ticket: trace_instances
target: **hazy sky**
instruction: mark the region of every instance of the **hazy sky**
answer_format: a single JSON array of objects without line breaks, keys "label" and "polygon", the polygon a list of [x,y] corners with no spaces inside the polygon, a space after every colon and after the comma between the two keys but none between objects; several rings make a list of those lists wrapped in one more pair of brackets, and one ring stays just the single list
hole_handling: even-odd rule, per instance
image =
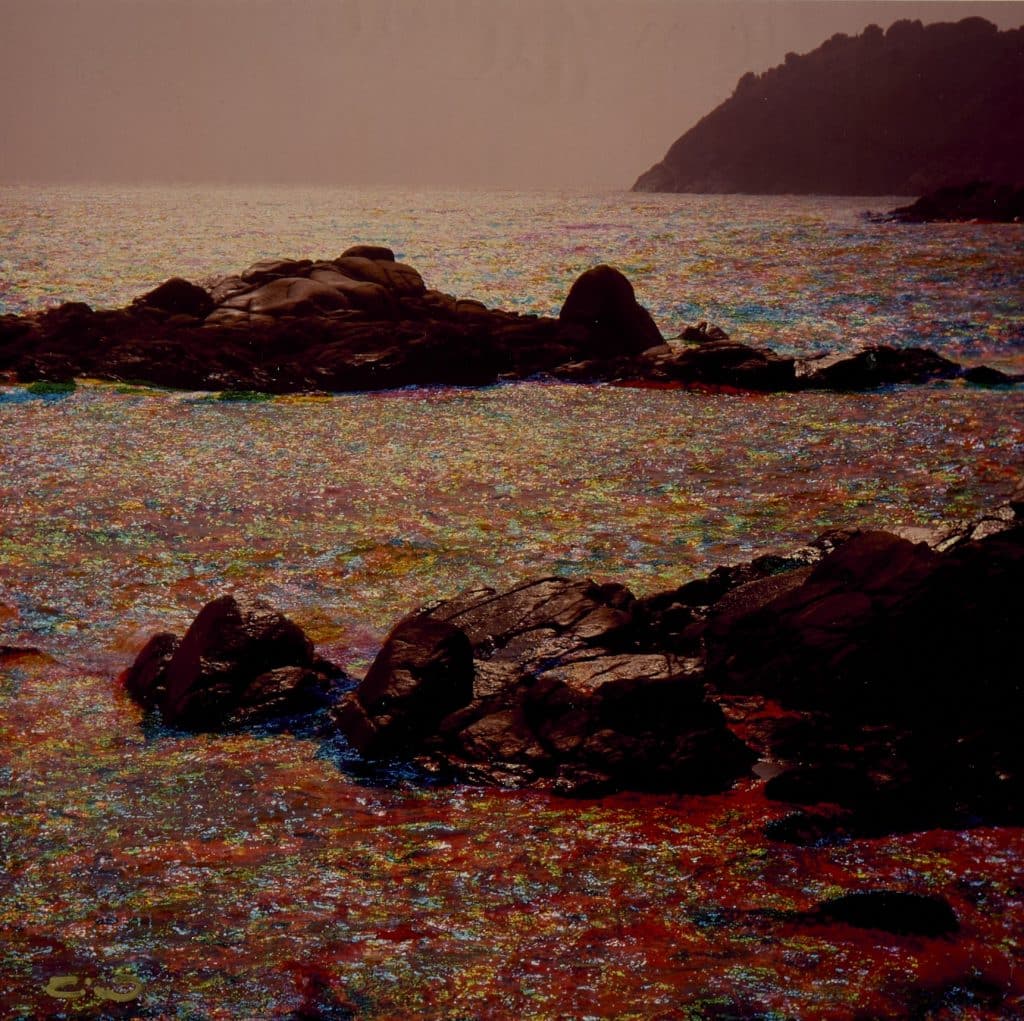
[{"label": "hazy sky", "polygon": [[0,0],[0,180],[298,182],[328,184],[415,184],[517,187],[629,187],[636,176],[662,157],[670,143],[731,93],[741,73],[780,64],[788,51],[808,52],[838,30],[854,35],[873,22],[885,27],[902,17],[939,21],[980,14],[1004,28],[1024,25],[1024,3],[696,0]]}]

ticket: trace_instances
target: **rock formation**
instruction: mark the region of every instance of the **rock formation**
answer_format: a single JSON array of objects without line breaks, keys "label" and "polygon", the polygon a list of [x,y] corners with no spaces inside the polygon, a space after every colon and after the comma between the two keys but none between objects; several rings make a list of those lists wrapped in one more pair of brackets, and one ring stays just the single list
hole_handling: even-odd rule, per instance
[{"label": "rock formation", "polygon": [[299,627],[263,602],[227,594],[204,606],[182,638],[170,633],[155,634],[120,679],[128,693],[146,709],[158,709],[165,724],[195,730],[209,730],[248,725],[309,712],[327,705],[336,695],[342,671],[315,655],[312,644]]},{"label": "rock formation", "polygon": [[336,721],[353,743],[366,754],[414,756],[479,781],[550,786],[563,793],[596,793],[621,787],[705,792],[722,789],[747,770],[754,757],[728,730],[720,709],[707,700],[696,664],[668,652],[639,650],[633,640],[635,599],[623,586],[550,578],[530,582],[500,594],[490,590],[469,592],[397,624],[365,679],[337,708]]},{"label": "rock formation", "polygon": [[1024,485],[1006,503],[979,521],[932,530],[926,543],[879,531],[837,530],[788,555],[767,555],[639,600],[621,584],[551,577],[528,581],[504,591],[472,590],[407,616],[395,625],[363,681],[354,686],[316,653],[300,628],[264,604],[228,594],[206,605],[183,637],[155,634],[122,677],[127,692],[170,724],[198,730],[245,725],[331,706],[332,720],[356,750],[370,760],[414,762],[432,771],[473,782],[546,788],[563,794],[592,795],[623,789],[710,793],[730,787],[760,759],[766,797],[797,807],[768,826],[770,837],[797,842],[943,826],[1024,822],[1024,751],[1017,725],[1024,709],[1019,624],[1024,617]]},{"label": "rock formation", "polygon": [[839,33],[808,55],[787,54],[785,63],[762,74],[748,73],[741,78],[733,95],[677,140],[660,162],[638,178],[633,190],[707,193],[897,195],[917,195],[937,187],[980,179],[1003,181],[1024,181],[1024,28],[1001,32],[988,22],[972,16],[957,23],[924,26],[918,21],[897,21],[884,32],[874,24],[854,38]]},{"label": "rock formation", "polygon": [[776,391],[813,388],[854,389],[959,376],[984,385],[1012,384],[1017,379],[983,366],[966,370],[930,351],[875,345],[860,353],[797,361],[732,340],[720,329],[703,323],[666,342],[624,274],[604,264],[584,272],[572,286],[557,319],[506,312],[427,288],[416,269],[395,261],[390,248],[360,245],[331,260],[265,260],[203,288],[180,278],[170,279],[121,310],[95,310],[79,302],[24,316],[0,316],[0,374],[57,384],[82,376],[187,389],[245,392],[361,391],[429,384],[480,385],[541,375],[582,382],[611,380]]},{"label": "rock formation", "polygon": [[910,205],[900,207],[874,219],[889,220],[904,223],[951,222],[963,221],[1021,223],[1024,219],[1024,187],[980,181],[973,181],[965,185],[944,187],[923,196]]},{"label": "rock formation", "polygon": [[503,593],[473,591],[411,616],[396,625],[366,679],[334,711],[339,727],[365,755],[416,759],[477,781],[540,785],[567,793],[590,793],[622,788],[709,792],[745,775],[756,754],[774,771],[766,796],[819,810],[798,812],[772,825],[772,836],[810,842],[834,833],[877,833],[972,821],[1024,821],[1024,760],[1015,727],[1024,706],[1018,628],[1024,606],[1024,521],[1012,502],[978,523],[934,532],[931,546],[884,532],[835,531],[789,556],[766,556],[638,601],[620,585],[551,578],[526,583]]}]

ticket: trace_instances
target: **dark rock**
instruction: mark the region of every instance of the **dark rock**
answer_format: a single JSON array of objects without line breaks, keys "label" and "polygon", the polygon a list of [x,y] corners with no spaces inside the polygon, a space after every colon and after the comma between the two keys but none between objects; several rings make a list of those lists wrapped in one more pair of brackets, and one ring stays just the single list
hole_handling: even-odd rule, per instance
[{"label": "dark rock", "polygon": [[875,344],[852,356],[810,362],[802,377],[805,387],[835,390],[864,390],[892,384],[921,383],[936,379],[954,379],[961,373],[961,367],[930,350],[915,348],[896,348]]},{"label": "dark rock", "polygon": [[1016,485],[1008,500],[1008,504],[1018,519],[1024,519],[1024,477]]},{"label": "dark rock", "polygon": [[175,277],[166,281],[153,290],[136,300],[136,305],[157,309],[173,314],[181,314],[203,318],[209,314],[214,307],[214,301],[205,289],[184,279]]},{"label": "dark rock", "polygon": [[279,277],[261,284],[255,289],[236,296],[228,300],[223,307],[236,309],[254,314],[270,316],[293,315],[305,315],[350,308],[351,304],[341,289],[310,279],[295,277]]},{"label": "dark rock", "polygon": [[966,539],[942,554],[883,532],[858,533],[815,566],[802,581],[766,602],[720,601],[710,611],[702,637],[707,650],[707,678],[723,696],[754,695],[776,701],[782,707],[767,742],[774,756],[798,765],[770,782],[766,794],[800,803],[840,805],[847,814],[838,823],[845,832],[878,833],[940,825],[963,825],[975,817],[1004,822],[1024,817],[1024,757],[1013,722],[1024,708],[1017,623],[1024,611],[1024,530],[1000,518],[983,538]]},{"label": "dark rock", "polygon": [[260,261],[251,265],[241,273],[241,278],[245,283],[256,284],[283,277],[301,277],[312,265],[312,261],[307,259],[297,260],[270,259]]},{"label": "dark rock", "polygon": [[418,272],[410,266],[392,261],[355,256],[344,256],[334,261],[340,272],[355,279],[380,285],[400,296],[417,296],[423,294],[426,289],[423,281]]},{"label": "dark rock", "polygon": [[299,627],[263,602],[227,594],[204,606],[181,640],[168,633],[153,636],[121,679],[127,689],[145,708],[158,708],[166,724],[202,731],[249,724],[273,717],[294,715],[322,707],[332,699],[340,672],[314,654],[312,645]]},{"label": "dark rock", "polygon": [[949,222],[958,221],[1005,222],[1021,222],[1024,218],[1024,187],[976,180],[964,185],[956,185],[940,188],[920,198],[912,204],[892,210],[887,218],[904,223]]},{"label": "dark rock", "polygon": [[756,349],[728,339],[716,339],[707,334],[696,346],[667,346],[664,350],[657,348],[644,353],[655,369],[668,378],[683,382],[730,386],[743,389],[773,392],[796,389],[795,363],[793,359],[783,358],[765,349]]},{"label": "dark rock", "polygon": [[815,766],[795,767],[773,777],[765,785],[764,794],[768,799],[786,801],[798,804],[839,803],[862,802],[872,797],[876,790],[876,786],[868,775],[854,765],[826,764]]},{"label": "dark rock", "polygon": [[372,755],[386,755],[399,750],[429,734],[446,715],[466,705],[473,698],[473,652],[465,633],[452,625],[425,615],[417,615],[405,619],[393,628],[357,692],[347,695],[336,711],[339,724],[359,751]]},{"label": "dark rock", "polygon": [[357,244],[346,249],[342,254],[341,258],[354,257],[363,258],[380,261],[395,262],[394,252],[388,247],[363,244]]},{"label": "dark rock", "polygon": [[679,339],[691,343],[704,343],[708,341],[725,341],[730,339],[728,334],[719,327],[706,321],[702,321],[694,325],[689,325],[679,334]]},{"label": "dark rock", "polygon": [[1007,386],[1012,385],[1020,381],[1017,377],[987,366],[976,366],[963,371],[962,376],[966,381],[979,385],[988,386]]},{"label": "dark rock", "polygon": [[944,898],[911,893],[881,890],[871,890],[852,893],[824,901],[818,907],[818,916],[822,921],[847,924],[861,928],[877,929],[898,934],[934,937],[951,935],[959,930],[959,922],[952,908]]},{"label": "dark rock", "polygon": [[931,353],[878,348],[857,358],[818,360],[796,367],[792,360],[729,340],[722,331],[703,323],[688,330],[680,340],[664,343],[649,314],[636,302],[631,283],[616,270],[602,265],[584,273],[574,284],[558,319],[516,314],[426,288],[416,270],[371,249],[369,255],[348,252],[335,261],[265,260],[211,284],[209,292],[181,280],[169,281],[123,310],[94,310],[79,302],[23,317],[0,316],[0,375],[14,372],[19,380],[70,380],[77,376],[138,381],[174,388],[271,392],[372,390],[431,384],[475,386],[545,374],[578,381],[644,381],[774,391],[816,386],[836,388],[863,387],[957,375],[959,368]]},{"label": "dark rock", "polygon": [[596,793],[623,787],[696,791],[720,790],[748,769],[753,755],[727,730],[721,710],[706,700],[696,664],[665,654],[636,651],[632,595],[623,586],[549,578],[521,585],[501,594],[490,590],[468,592],[399,624],[362,685],[335,712],[339,726],[359,748],[425,758],[475,781],[542,784],[562,793]]},{"label": "dark rock", "polygon": [[152,709],[161,704],[166,696],[166,671],[180,643],[180,637],[171,633],[165,632],[153,635],[139,653],[132,665],[122,676],[122,682],[128,694],[146,709]]},{"label": "dark rock", "polygon": [[573,284],[559,314],[560,323],[584,326],[593,336],[596,350],[602,353],[637,353],[663,343],[663,339],[651,316],[636,300],[632,284],[619,270],[606,265],[599,265],[583,273]]}]

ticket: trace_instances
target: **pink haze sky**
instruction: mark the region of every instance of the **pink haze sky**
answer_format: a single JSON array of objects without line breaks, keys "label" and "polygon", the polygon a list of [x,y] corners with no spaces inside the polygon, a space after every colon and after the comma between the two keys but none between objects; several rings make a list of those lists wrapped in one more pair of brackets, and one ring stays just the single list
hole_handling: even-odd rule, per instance
[{"label": "pink haze sky", "polygon": [[740,75],[780,64],[788,51],[808,52],[837,31],[855,35],[872,22],[884,27],[903,17],[945,22],[979,14],[1005,29],[1024,25],[1024,2],[791,2],[787,0],[0,0],[0,181],[192,182],[624,188],[664,154],[671,142],[731,94]]}]

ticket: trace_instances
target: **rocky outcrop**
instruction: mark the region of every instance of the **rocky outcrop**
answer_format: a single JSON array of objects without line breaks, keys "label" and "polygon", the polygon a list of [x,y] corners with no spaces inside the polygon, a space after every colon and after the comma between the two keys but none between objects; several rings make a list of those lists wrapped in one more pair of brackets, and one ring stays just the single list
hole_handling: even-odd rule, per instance
[{"label": "rocky outcrop", "polygon": [[322,708],[335,699],[342,673],[317,655],[301,628],[263,602],[227,594],[204,606],[182,638],[167,632],[152,636],[121,680],[128,693],[146,709],[157,709],[166,724],[193,730],[209,730],[250,725],[277,718],[295,716]]},{"label": "rocky outcrop", "polygon": [[764,737],[763,753],[785,767],[766,787],[766,796],[806,807],[772,826],[773,836],[805,843],[838,833],[876,833],[963,823],[970,820],[1008,821],[1024,819],[1024,760],[1015,723],[1024,707],[1018,622],[1024,609],[1024,529],[1011,511],[968,529],[936,535],[936,549],[883,532],[857,533],[817,564],[795,585],[751,606],[717,605],[704,631],[707,679],[725,702],[732,696],[769,702],[777,708]]},{"label": "rocky outcrop", "polygon": [[552,577],[524,582],[505,591],[473,590],[415,612],[396,623],[362,683],[344,685],[340,672],[318,657],[300,628],[264,604],[228,595],[206,605],[183,637],[155,634],[122,679],[130,695],[170,724],[199,730],[238,726],[331,705],[333,723],[368,761],[417,763],[430,771],[476,782],[537,787],[580,796],[625,789],[704,793],[723,790],[758,766],[766,797],[798,808],[768,825],[770,837],[797,842],[943,826],[1024,821],[1024,753],[1017,727],[1024,708],[1019,628],[1024,610],[1024,497],[1019,484],[1007,502],[977,521],[912,531],[917,541],[885,531],[834,530],[789,555],[766,555],[638,600],[623,585]]},{"label": "rocky outcrop", "polygon": [[719,328],[703,323],[666,342],[648,312],[637,302],[631,283],[616,269],[603,265],[584,272],[573,285],[557,319],[510,313],[427,288],[416,269],[395,260],[390,248],[357,245],[333,260],[264,260],[204,288],[175,277],[120,310],[96,310],[78,302],[23,317],[0,316],[0,374],[24,380],[65,381],[81,376],[188,389],[266,392],[357,391],[432,384],[479,385],[543,375],[574,381],[660,382],[670,385],[774,391],[814,388],[854,389],[959,376],[983,385],[1011,384],[1020,380],[984,366],[966,370],[931,352],[877,345],[859,353],[800,363],[731,339]]},{"label": "rocky outcrop", "polygon": [[489,590],[469,592],[403,621],[393,630],[363,683],[343,700],[335,714],[339,727],[364,754],[413,757],[477,781],[548,786],[563,793],[598,793],[622,787],[706,792],[721,789],[746,772],[754,756],[728,731],[721,711],[706,699],[697,664],[669,653],[642,651],[634,646],[634,598],[624,587],[547,577],[500,593]]},{"label": "rocky outcrop", "polygon": [[621,788],[709,792],[745,775],[755,754],[772,775],[765,796],[805,807],[769,826],[772,837],[805,842],[852,834],[1024,819],[1024,762],[1015,728],[1024,704],[1017,623],[1024,608],[1024,526],[1013,503],[977,522],[934,529],[927,544],[884,532],[834,531],[788,556],[764,556],[638,601],[619,585],[550,578],[523,584],[505,592],[473,591],[411,616],[396,625],[365,681],[334,710],[338,726],[366,756],[406,758],[477,781],[545,786],[566,793],[592,793]]},{"label": "rocky outcrop", "polygon": [[1024,28],[1002,32],[978,17],[924,27],[919,21],[897,21],[884,32],[874,24],[854,38],[838,33],[810,54],[786,54],[785,63],[762,74],[748,73],[741,78],[733,95],[677,140],[662,160],[636,180],[635,191],[778,194],[916,195],[943,185],[981,179],[1009,181],[1024,180]]},{"label": "rocky outcrop", "polygon": [[896,208],[879,218],[904,223],[953,222],[963,221],[1017,223],[1024,221],[1024,187],[981,181],[974,181],[965,185],[944,187],[925,195],[909,205]]},{"label": "rocky outcrop", "polygon": [[899,891],[881,890],[864,890],[835,897],[821,903],[816,913],[817,918],[826,923],[842,923],[861,928],[876,929],[897,934],[933,937],[949,936],[959,930],[959,922],[953,909],[944,898]]}]

